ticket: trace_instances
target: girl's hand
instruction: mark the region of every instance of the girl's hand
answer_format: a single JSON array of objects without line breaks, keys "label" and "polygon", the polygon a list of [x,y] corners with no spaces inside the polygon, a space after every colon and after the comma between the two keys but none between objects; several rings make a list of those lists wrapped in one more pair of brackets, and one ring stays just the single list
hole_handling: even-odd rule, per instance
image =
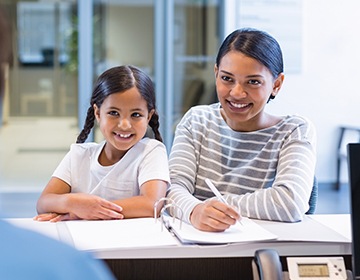
[{"label": "girl's hand", "polygon": [[78,218],[77,216],[73,214],[68,213],[66,214],[58,214],[57,216],[50,220],[50,222],[56,222],[70,220],[79,220],[79,216]]},{"label": "girl's hand", "polygon": [[45,213],[37,215],[33,220],[42,221],[48,221],[55,222],[67,220],[75,220],[79,219],[90,220],[103,220],[118,219],[122,219],[125,217],[122,213],[122,207],[114,203],[94,195],[82,193],[72,193],[70,194],[66,194],[66,205],[67,213]]},{"label": "girl's hand", "polygon": [[124,219],[122,212],[122,207],[114,203],[94,195],[82,193],[72,193],[68,195],[68,199],[67,203],[69,212],[62,215],[57,220],[75,219],[96,220]]},{"label": "girl's hand", "polygon": [[221,232],[229,228],[230,226],[235,224],[240,217],[239,213],[232,207],[217,200],[210,200],[203,203],[197,205],[193,210],[190,216],[190,220],[193,226],[198,229],[204,231]]},{"label": "girl's hand", "polygon": [[46,221],[55,222],[69,220],[77,220],[80,218],[70,213],[65,214],[51,213],[43,213],[45,214],[41,214],[34,217],[33,219],[37,221]]},{"label": "girl's hand", "polygon": [[40,221],[49,221],[53,219],[59,215],[60,214],[54,213],[42,213],[44,214],[40,214],[34,217],[33,220]]}]

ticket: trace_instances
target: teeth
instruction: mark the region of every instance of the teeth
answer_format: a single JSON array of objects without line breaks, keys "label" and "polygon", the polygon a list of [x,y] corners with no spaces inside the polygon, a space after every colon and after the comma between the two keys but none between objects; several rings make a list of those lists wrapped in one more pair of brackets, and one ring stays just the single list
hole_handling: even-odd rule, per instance
[{"label": "teeth", "polygon": [[118,134],[119,136],[123,138],[127,138],[131,136],[131,134]]},{"label": "teeth", "polygon": [[249,104],[241,104],[230,102],[231,105],[237,108],[242,108],[247,106]]}]

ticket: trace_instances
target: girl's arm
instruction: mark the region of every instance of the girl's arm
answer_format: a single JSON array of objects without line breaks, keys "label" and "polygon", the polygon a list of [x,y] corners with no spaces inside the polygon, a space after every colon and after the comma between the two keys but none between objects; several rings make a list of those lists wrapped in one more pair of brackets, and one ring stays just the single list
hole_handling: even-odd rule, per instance
[{"label": "girl's arm", "polygon": [[[81,193],[70,193],[71,187],[63,181],[55,177],[52,177],[39,198],[37,204],[37,211],[40,215],[34,218],[37,220],[49,220],[56,221],[68,219],[85,219],[89,220],[106,219],[120,219],[124,216],[121,214],[122,208],[114,203],[93,195]],[[61,217],[57,216],[61,215]]]},{"label": "girl's arm", "polygon": [[[121,206],[123,210],[121,211],[125,218],[150,217],[154,217],[154,206],[157,201],[162,198],[165,197],[168,184],[167,182],[160,180],[151,180],[145,182],[140,188],[140,195],[124,199],[115,200],[113,202]],[[157,215],[164,204],[160,202],[157,206]]]},{"label": "girl's arm", "polygon": [[[112,201],[122,207],[122,213],[125,218],[154,217],[154,207],[156,202],[165,196],[170,183],[168,161],[167,151],[165,145],[158,141],[151,139],[147,139],[142,142],[139,151],[142,157],[138,157],[138,154],[132,155],[138,158],[137,162],[134,167],[136,170],[137,178],[133,178],[138,184],[139,191],[131,197],[125,198],[120,198],[114,197]],[[157,216],[164,203],[158,203],[157,208]]]}]

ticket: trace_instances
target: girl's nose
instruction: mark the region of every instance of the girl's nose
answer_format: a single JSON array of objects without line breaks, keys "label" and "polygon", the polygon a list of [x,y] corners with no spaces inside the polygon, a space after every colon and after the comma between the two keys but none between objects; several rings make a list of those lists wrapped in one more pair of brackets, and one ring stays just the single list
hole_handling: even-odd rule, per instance
[{"label": "girl's nose", "polygon": [[122,129],[127,129],[131,127],[131,125],[130,121],[126,118],[122,118],[119,120],[118,127]]}]

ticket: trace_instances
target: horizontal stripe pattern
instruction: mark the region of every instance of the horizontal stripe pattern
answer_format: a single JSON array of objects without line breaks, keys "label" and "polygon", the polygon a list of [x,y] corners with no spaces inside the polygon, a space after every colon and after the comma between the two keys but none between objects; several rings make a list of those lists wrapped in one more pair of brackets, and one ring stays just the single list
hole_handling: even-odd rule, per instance
[{"label": "horizontal stripe pattern", "polygon": [[183,216],[185,221],[189,222],[189,216],[194,206],[201,202],[214,196],[210,189],[205,184],[205,179],[210,178],[229,203],[238,208],[243,216],[252,218],[292,222],[301,220],[303,215],[309,208],[308,203],[313,183],[316,157],[315,155],[316,135],[313,125],[306,119],[296,115],[286,116],[277,124],[271,127],[257,131],[249,132],[239,132],[231,130],[220,114],[220,103],[210,105],[202,105],[194,107],[187,112],[178,125],[169,159],[171,186],[168,196],[176,202],[183,210]]}]

